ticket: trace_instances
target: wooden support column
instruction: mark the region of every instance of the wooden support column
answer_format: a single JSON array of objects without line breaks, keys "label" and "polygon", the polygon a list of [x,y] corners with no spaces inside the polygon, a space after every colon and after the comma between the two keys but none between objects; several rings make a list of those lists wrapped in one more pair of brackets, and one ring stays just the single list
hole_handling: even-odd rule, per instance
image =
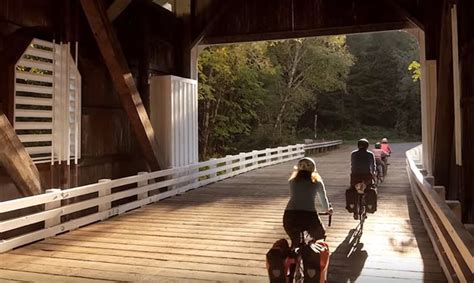
[{"label": "wooden support column", "polygon": [[143,154],[147,161],[151,170],[159,170],[159,152],[153,129],[130,70],[115,34],[113,27],[107,17],[105,9],[100,0],[81,0],[81,4],[97,42],[99,48],[109,71],[114,87],[130,120],[132,126],[142,150]]},{"label": "wooden support column", "polygon": [[429,91],[428,86],[428,82],[426,56],[426,44],[424,31],[418,28],[410,29],[408,31],[416,36],[418,40],[420,48],[420,61],[422,77],[420,81],[421,91],[421,109],[422,131],[423,157],[422,161],[423,167],[427,171],[429,175],[432,175],[432,156],[433,140],[434,124],[433,113],[431,113],[435,101]]},{"label": "wooden support column", "polygon": [[474,1],[468,0],[457,0],[457,21],[458,33],[459,61],[460,104],[460,126],[461,130],[460,135],[462,150],[462,174],[459,200],[461,201],[462,215],[462,219],[464,223],[474,223],[474,26],[472,23],[474,16]]},{"label": "wooden support column", "polygon": [[22,195],[27,196],[41,194],[42,192],[41,182],[39,172],[26,150],[17,136],[14,129],[3,112],[0,110],[0,163],[5,168]]},{"label": "wooden support column", "polygon": [[447,187],[447,196],[452,199],[457,196],[457,189],[450,186],[450,172],[452,148],[453,144],[454,119],[453,92],[452,59],[451,34],[450,12],[446,2],[442,14],[440,36],[438,66],[438,80],[437,84],[438,94],[436,102],[436,110],[435,133],[433,155],[433,174],[436,179],[436,185],[441,185]]},{"label": "wooden support column", "polygon": [[151,30],[149,17],[149,13],[143,12],[139,20],[141,33],[140,39],[142,42],[139,47],[138,64],[138,73],[137,86],[144,106],[148,114],[150,114],[150,86],[149,82],[150,74],[150,48],[151,44],[150,37]]}]

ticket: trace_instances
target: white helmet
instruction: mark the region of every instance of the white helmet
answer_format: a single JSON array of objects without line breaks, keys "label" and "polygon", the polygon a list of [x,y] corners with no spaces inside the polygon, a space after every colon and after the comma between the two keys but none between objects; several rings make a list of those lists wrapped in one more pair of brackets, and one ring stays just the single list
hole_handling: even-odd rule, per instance
[{"label": "white helmet", "polygon": [[383,138],[381,142],[384,143],[388,143],[388,142],[387,138]]},{"label": "white helmet", "polygon": [[316,167],[315,164],[314,160],[308,157],[306,157],[299,160],[296,166],[298,171],[303,171],[314,172]]}]

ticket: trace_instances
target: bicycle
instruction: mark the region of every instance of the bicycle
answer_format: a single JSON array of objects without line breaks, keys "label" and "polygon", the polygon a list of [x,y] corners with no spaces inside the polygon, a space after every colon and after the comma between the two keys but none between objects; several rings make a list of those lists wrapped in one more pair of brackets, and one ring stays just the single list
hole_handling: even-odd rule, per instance
[{"label": "bicycle", "polygon": [[[305,271],[303,257],[304,253],[310,250],[312,243],[314,248],[321,252],[327,251],[327,256],[329,257],[329,250],[327,245],[324,241],[320,241],[312,239],[311,238],[306,230],[300,231],[300,240],[299,245],[292,249],[292,253],[294,254],[295,263],[291,264],[289,271],[288,278],[287,282],[291,282],[300,283],[305,282],[305,276],[307,278],[306,282],[312,278],[320,278],[321,274],[320,261],[316,262],[308,263],[307,261],[307,265],[315,268],[307,268],[305,275]],[[330,228],[332,220],[332,214],[327,213],[318,213],[319,216],[325,215],[329,215],[328,226]],[[327,265],[325,269],[327,272]],[[316,282],[320,282],[320,279],[319,280]],[[329,261],[329,258],[326,260]]]},{"label": "bicycle", "polygon": [[385,172],[384,167],[381,163],[384,161],[379,161],[381,162],[377,164],[376,169],[376,184],[379,184],[384,182],[384,176]]},{"label": "bicycle", "polygon": [[365,198],[366,196],[365,191],[368,185],[363,182],[361,182],[354,185],[358,195],[357,204],[355,208],[354,214],[358,216],[359,222],[354,231],[349,241],[351,248],[347,255],[348,259],[352,253],[356,250],[360,242],[363,232],[364,223],[367,218],[367,206]]},{"label": "bicycle", "polygon": [[385,165],[383,169],[384,169],[384,176],[386,176],[388,172],[388,166],[389,164],[388,159],[390,156],[390,154],[388,154],[383,160],[383,161]]}]

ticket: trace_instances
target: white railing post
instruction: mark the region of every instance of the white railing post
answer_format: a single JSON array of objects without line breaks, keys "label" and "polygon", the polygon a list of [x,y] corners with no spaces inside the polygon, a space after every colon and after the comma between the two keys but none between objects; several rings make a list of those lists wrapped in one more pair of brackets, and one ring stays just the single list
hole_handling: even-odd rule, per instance
[{"label": "white railing post", "polygon": [[[217,172],[214,172],[209,174],[209,178],[212,179],[217,177]],[[209,170],[213,170],[213,169],[217,168],[217,163],[212,163],[214,164],[209,165]],[[213,161],[217,159],[215,158],[211,158],[212,159],[209,159]]]},{"label": "white railing post", "polygon": [[[107,196],[111,194],[111,186],[108,184],[105,185],[105,186],[98,191],[98,197],[100,197]],[[106,211],[111,209],[111,203],[112,202],[108,201],[98,205],[98,212],[101,212]],[[97,182],[102,183],[107,183],[111,182],[111,179],[101,179]],[[109,217],[105,216],[101,219],[104,220],[108,218]]]},{"label": "white railing post", "polygon": [[252,161],[252,166],[256,166],[258,165],[258,161],[256,160],[258,157],[258,152],[257,150],[253,150],[252,153],[252,157],[253,163]]},{"label": "white railing post", "polygon": [[[45,228],[49,228],[60,224],[61,222],[61,213],[58,213],[58,214],[51,218],[45,220]],[[55,198],[55,200],[51,202],[45,203],[45,211],[46,211],[61,207],[61,199],[59,195]],[[61,189],[50,189],[46,190],[46,193],[56,193],[61,192]]]},{"label": "white railing post", "polygon": [[[147,198],[148,196],[148,192],[145,192],[137,194],[137,200],[141,200]],[[137,183],[137,187],[142,187],[148,185],[148,179],[138,182]],[[140,171],[142,172],[138,172],[137,175],[141,176],[146,175],[149,173],[145,171]],[[146,205],[142,205],[142,207],[144,206]]]},{"label": "white railing post", "polygon": [[281,154],[282,156],[282,147],[278,147],[277,150],[277,160],[281,160],[282,158]]},{"label": "white railing post", "polygon": [[265,163],[267,163],[271,162],[271,148],[266,148],[266,150],[265,157],[266,155]]},{"label": "white railing post", "polygon": [[[226,166],[231,165],[232,163],[232,155],[226,155],[226,159],[230,159],[228,160],[226,160],[225,165]],[[225,174],[231,174],[233,172],[233,168],[230,168],[225,170]]]},{"label": "white railing post", "polygon": [[239,159],[239,164],[240,164],[239,168],[240,170],[245,169],[246,165],[245,164],[246,158],[244,157],[245,155],[245,153],[239,153],[240,158]]}]

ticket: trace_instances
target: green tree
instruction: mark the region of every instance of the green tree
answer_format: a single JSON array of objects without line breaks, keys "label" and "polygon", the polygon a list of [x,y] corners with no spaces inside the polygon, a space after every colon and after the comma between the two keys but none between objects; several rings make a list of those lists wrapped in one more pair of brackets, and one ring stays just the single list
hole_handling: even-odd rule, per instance
[{"label": "green tree", "polygon": [[283,121],[286,120],[291,128],[295,128],[298,118],[310,107],[315,107],[318,99],[318,94],[332,91],[345,89],[346,78],[349,72],[349,68],[353,63],[353,58],[346,48],[345,41],[345,36],[332,36],[328,37],[323,37],[278,41],[269,43],[269,55],[277,71],[277,83],[273,85],[276,88],[274,93],[278,93],[278,110],[274,119],[273,127],[281,133]]},{"label": "green tree", "polygon": [[351,69],[347,84],[349,94],[346,98],[345,105],[352,109],[350,119],[354,121],[353,126],[358,127],[365,125],[394,129],[400,134],[405,134],[408,129],[418,132],[407,125],[411,123],[419,125],[419,83],[413,84],[410,74],[406,69],[409,63],[419,59],[418,46],[415,38],[406,32],[399,31],[395,32],[375,33],[348,36],[348,44],[350,52],[357,58],[357,62]]},{"label": "green tree", "polygon": [[271,64],[265,56],[267,46],[263,43],[208,47],[202,52],[199,59],[199,116],[201,157],[205,158],[216,153],[226,153],[233,149],[232,145],[239,136],[249,135],[258,118],[257,111],[262,104],[262,100],[265,93],[260,77],[264,74],[273,72]]}]

